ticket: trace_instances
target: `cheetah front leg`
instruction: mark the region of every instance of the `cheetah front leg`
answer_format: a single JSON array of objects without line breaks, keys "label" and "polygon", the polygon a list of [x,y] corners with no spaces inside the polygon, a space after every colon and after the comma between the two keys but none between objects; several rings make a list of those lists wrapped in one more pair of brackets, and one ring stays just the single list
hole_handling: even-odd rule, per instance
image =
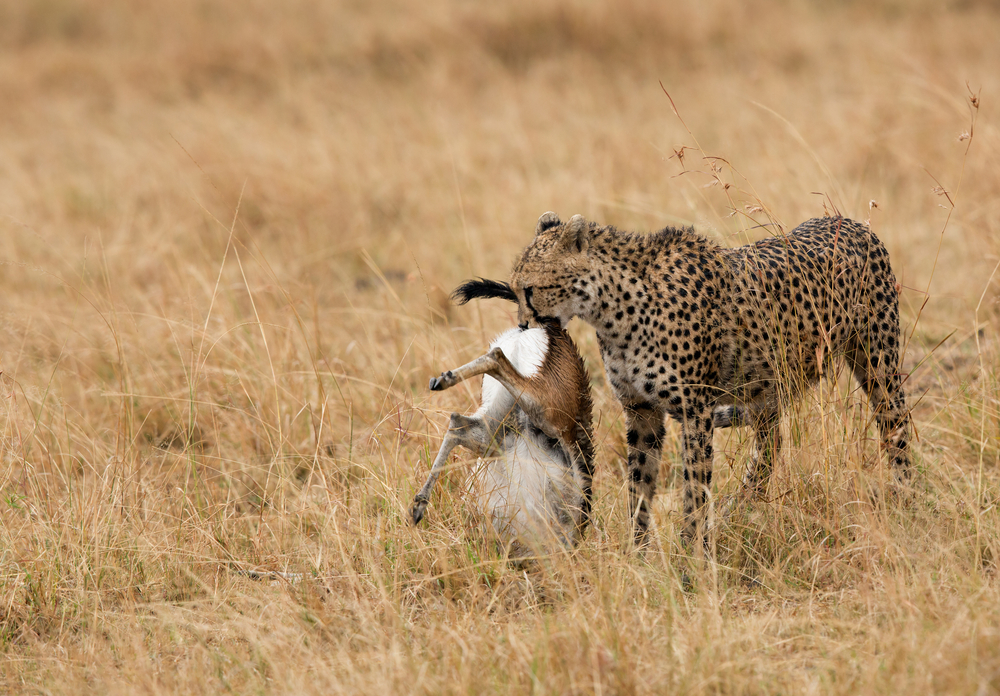
[{"label": "cheetah front leg", "polygon": [[629,492],[629,511],[634,527],[634,537],[637,546],[641,547],[647,545],[650,520],[650,508],[655,492],[657,482],[665,428],[664,424],[665,412],[647,403],[639,403],[625,406],[627,433]]}]

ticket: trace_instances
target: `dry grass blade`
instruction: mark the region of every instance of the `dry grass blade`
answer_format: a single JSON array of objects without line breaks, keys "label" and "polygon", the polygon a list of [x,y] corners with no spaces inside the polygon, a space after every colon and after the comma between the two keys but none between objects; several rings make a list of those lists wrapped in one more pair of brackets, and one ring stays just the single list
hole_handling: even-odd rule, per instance
[{"label": "dry grass blade", "polygon": [[[405,7],[393,2],[183,0],[167,3],[48,0],[0,4],[0,567],[0,691],[15,693],[751,693],[1000,693],[1000,406],[998,165],[1000,72],[1000,16],[991,2],[790,4],[593,2],[581,0],[508,0],[484,6],[436,0]],[[718,526],[716,564],[700,565],[679,546],[679,432],[668,426],[652,549],[642,557],[629,551],[622,414],[605,381],[593,332],[570,325],[593,376],[597,453],[593,523],[580,547],[520,571],[498,553],[465,499],[471,460],[459,457],[439,483],[425,527],[413,529],[404,513],[438,446],[449,412],[474,409],[478,384],[430,396],[426,378],[482,353],[490,336],[516,320],[508,306],[452,307],[447,293],[471,273],[503,280],[546,209],[638,230],[688,222],[726,244],[756,239],[834,207],[856,220],[873,215],[896,268],[907,341],[903,360],[917,428],[915,487],[904,499],[892,499],[867,404],[837,365],[782,424],[786,444],[767,500],[738,505]],[[716,500],[733,493],[750,454],[746,432],[716,433]]]}]

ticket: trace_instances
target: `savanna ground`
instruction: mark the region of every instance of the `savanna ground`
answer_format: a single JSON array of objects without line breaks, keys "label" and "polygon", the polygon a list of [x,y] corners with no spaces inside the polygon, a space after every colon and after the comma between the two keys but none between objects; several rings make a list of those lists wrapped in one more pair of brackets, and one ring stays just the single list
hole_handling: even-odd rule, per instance
[{"label": "savanna ground", "polygon": [[[990,2],[615,3],[540,0],[479,4],[455,2],[41,0],[0,5],[0,363],[2,388],[0,488],[0,690],[34,693],[470,693],[1000,693],[1000,451],[998,259],[1000,255],[1000,7]],[[464,496],[469,460],[458,456],[419,529],[404,514],[439,444],[449,411],[474,409],[478,385],[431,395],[426,379],[481,353],[492,335],[512,324],[511,308],[496,302],[450,308],[446,292],[473,274],[504,279],[541,213],[550,209],[640,230],[685,223],[730,246],[833,210],[871,223],[890,251],[901,284],[907,382],[916,427],[914,491],[902,498],[881,495],[889,480],[864,399],[845,374],[834,374],[784,419],[786,446],[766,500],[741,508],[717,530],[717,564],[697,564],[678,541],[678,430],[669,428],[651,550],[631,553],[622,470],[623,419],[605,381],[591,328],[571,324],[592,373],[598,443],[595,519],[576,554],[543,559],[531,573],[512,568],[480,534]],[[716,434],[716,496],[733,492],[750,449],[744,432]]]}]

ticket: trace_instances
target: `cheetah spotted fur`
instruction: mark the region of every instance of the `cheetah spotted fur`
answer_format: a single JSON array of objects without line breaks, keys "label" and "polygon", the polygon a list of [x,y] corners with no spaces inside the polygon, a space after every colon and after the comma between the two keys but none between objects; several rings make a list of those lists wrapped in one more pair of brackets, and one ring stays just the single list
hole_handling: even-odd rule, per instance
[{"label": "cheetah spotted fur", "polygon": [[575,216],[566,223],[550,212],[538,219],[535,237],[513,269],[510,283],[518,299],[518,321],[523,326],[557,322],[563,326],[575,316],[595,327],[607,376],[626,416],[630,506],[637,544],[646,544],[667,415],[681,424],[684,486],[684,539],[706,538],[712,476],[713,428],[747,424],[755,429],[755,446],[743,484],[746,494],[763,494],[780,444],[780,408],[817,380],[831,357],[844,358],[871,402],[884,448],[898,482],[909,481],[908,435],[909,417],[899,370],[900,335],[897,286],[885,247],[867,226],[839,216],[811,219],[792,231],[741,247],[724,248],[689,229],[667,228],[651,234],[628,233]]}]

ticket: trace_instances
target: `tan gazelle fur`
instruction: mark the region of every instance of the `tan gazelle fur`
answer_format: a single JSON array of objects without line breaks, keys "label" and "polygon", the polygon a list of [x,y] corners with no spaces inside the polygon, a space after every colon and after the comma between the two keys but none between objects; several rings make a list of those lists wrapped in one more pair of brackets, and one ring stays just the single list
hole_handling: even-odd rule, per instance
[{"label": "tan gazelle fur", "polygon": [[[485,355],[429,381],[431,390],[445,390],[468,378],[484,374],[481,407],[471,416],[452,413],[450,424],[427,481],[416,496],[410,513],[415,524],[423,518],[431,491],[454,448],[460,445],[472,450],[486,464],[477,480],[477,500],[502,542],[518,554],[551,549],[553,540],[567,547],[578,541],[590,517],[593,447],[591,437],[592,405],[588,374],[574,342],[562,328],[553,324],[531,329],[517,327],[500,334]],[[463,303],[475,297],[514,298],[506,284],[481,280],[470,281],[456,290],[455,297]]]}]

